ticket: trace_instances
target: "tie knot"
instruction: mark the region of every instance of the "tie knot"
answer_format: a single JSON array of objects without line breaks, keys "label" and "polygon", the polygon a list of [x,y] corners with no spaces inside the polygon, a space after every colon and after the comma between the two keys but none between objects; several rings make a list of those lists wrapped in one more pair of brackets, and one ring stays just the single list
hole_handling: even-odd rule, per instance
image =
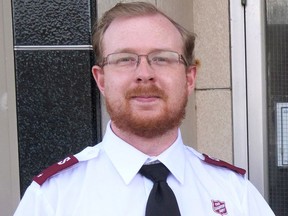
[{"label": "tie knot", "polygon": [[139,173],[147,178],[148,178],[154,182],[154,183],[157,182],[166,181],[167,178],[170,172],[169,170],[164,164],[160,163],[156,163],[156,164],[147,165],[143,165],[140,170]]}]

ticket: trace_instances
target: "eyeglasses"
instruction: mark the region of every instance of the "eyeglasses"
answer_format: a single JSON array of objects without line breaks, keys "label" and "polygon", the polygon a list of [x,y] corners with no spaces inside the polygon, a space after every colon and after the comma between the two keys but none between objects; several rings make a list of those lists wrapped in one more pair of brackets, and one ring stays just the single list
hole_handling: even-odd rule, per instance
[{"label": "eyeglasses", "polygon": [[145,57],[150,66],[154,69],[160,70],[161,69],[171,69],[181,63],[187,66],[187,62],[183,56],[177,52],[161,50],[162,51],[155,51],[150,53],[146,55],[138,55],[134,53],[123,52],[115,53],[110,54],[105,57],[101,66],[103,67],[107,65],[108,66],[115,68],[117,70],[134,70],[137,68],[140,63],[141,59],[141,57]]}]

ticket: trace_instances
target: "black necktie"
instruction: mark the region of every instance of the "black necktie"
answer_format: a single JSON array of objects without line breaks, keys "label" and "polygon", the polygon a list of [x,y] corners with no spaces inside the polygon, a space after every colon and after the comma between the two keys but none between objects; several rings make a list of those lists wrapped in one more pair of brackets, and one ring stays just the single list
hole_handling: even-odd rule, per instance
[{"label": "black necktie", "polygon": [[139,173],[153,181],[154,184],[149,196],[147,203],[146,210],[146,216],[181,216],[179,209],[176,198],[173,192],[167,183],[166,180],[170,172],[166,166],[161,163],[156,164],[148,165],[143,165],[139,172]]}]

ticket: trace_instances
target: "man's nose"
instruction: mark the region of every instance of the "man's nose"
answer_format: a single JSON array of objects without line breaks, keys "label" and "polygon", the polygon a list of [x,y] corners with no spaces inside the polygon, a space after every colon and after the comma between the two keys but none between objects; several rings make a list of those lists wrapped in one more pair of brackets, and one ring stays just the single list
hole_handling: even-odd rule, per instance
[{"label": "man's nose", "polygon": [[148,58],[147,55],[139,55],[136,71],[135,70],[137,81],[140,82],[154,81],[155,79],[155,72],[153,68],[152,68]]}]

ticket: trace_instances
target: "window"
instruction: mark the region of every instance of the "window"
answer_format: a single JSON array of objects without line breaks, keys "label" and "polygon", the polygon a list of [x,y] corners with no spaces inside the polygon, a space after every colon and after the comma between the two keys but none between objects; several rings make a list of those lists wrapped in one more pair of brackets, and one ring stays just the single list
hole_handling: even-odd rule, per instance
[{"label": "window", "polygon": [[31,182],[32,177],[48,166],[62,159],[69,154],[74,154],[89,145],[93,145],[99,142],[101,138],[100,105],[100,94],[92,77],[91,70],[94,60],[91,48],[91,29],[96,13],[96,2],[91,0],[81,1],[51,1],[13,0],[13,18],[14,38],[17,112],[19,151],[21,196]]},{"label": "window", "polygon": [[283,216],[288,214],[288,165],[288,132],[287,128],[288,124],[287,114],[288,92],[288,23],[288,16],[287,12],[288,8],[288,2],[285,0],[266,0],[266,50],[267,72],[267,98],[268,120],[268,139],[269,161],[269,186],[270,204],[276,215]]}]

